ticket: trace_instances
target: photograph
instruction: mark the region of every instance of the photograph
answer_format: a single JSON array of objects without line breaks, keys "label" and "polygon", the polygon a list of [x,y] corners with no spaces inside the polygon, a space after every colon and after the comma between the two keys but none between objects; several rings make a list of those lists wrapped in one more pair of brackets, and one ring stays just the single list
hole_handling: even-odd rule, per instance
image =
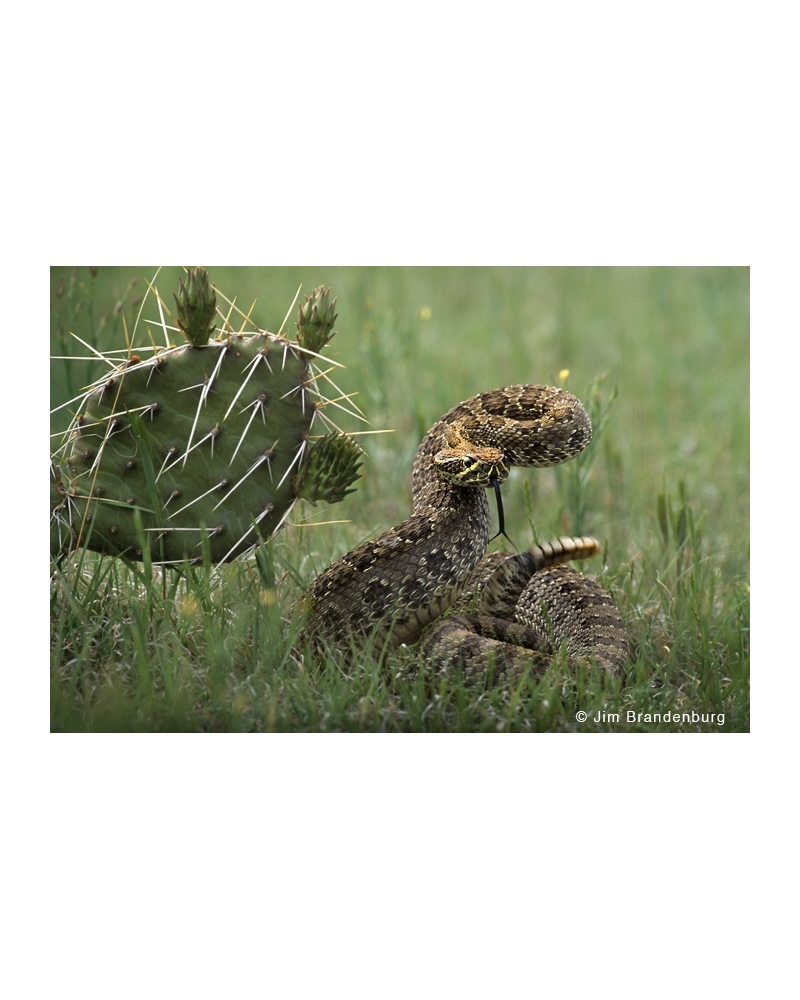
[{"label": "photograph", "polygon": [[611,267],[217,267],[153,265],[50,268],[51,438],[50,556],[51,732],[428,733],[749,733],[750,267],[615,266]]}]

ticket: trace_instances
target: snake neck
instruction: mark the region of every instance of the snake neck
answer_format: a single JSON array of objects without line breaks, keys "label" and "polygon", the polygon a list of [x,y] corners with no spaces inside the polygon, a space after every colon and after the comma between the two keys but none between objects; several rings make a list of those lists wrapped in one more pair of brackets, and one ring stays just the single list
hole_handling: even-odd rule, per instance
[{"label": "snake neck", "polygon": [[[448,534],[455,530],[460,538],[470,532],[470,537],[464,537],[464,549],[469,545],[475,553],[475,563],[482,556],[488,544],[490,520],[489,508],[484,487],[456,485],[440,474],[434,462],[434,456],[446,446],[448,425],[452,422],[450,416],[458,411],[457,407],[433,426],[423,439],[416,453],[412,476],[412,492],[414,513],[424,511],[435,527],[435,535]],[[431,548],[440,543],[435,536],[431,541]]]},{"label": "snake neck", "polygon": [[419,516],[419,511],[429,521],[433,529],[428,544],[429,548],[438,549],[444,544],[451,545],[454,539],[458,548],[473,555],[475,563],[482,557],[489,541],[490,513],[485,489],[481,487],[461,487],[451,484],[439,477],[437,481],[421,485],[414,497],[415,515]]}]

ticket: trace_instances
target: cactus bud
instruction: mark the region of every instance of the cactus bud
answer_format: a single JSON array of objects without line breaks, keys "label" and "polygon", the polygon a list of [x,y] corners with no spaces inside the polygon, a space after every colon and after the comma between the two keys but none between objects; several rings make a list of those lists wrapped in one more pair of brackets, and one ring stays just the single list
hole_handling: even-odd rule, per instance
[{"label": "cactus bud", "polygon": [[206,270],[201,268],[187,270],[187,284],[180,278],[180,291],[178,295],[173,294],[177,305],[177,322],[183,334],[192,346],[199,347],[207,345],[215,327],[213,321],[216,314],[216,295]]},{"label": "cactus bud", "polygon": [[332,433],[315,442],[310,448],[307,459],[296,477],[294,487],[296,495],[314,504],[318,500],[334,503],[339,502],[355,489],[347,489],[355,482],[361,463],[362,452],[352,439],[337,433]]},{"label": "cactus bud", "polygon": [[313,290],[311,297],[307,296],[304,304],[299,307],[297,327],[297,341],[299,345],[317,353],[328,343],[334,334],[333,327],[338,316],[336,309],[336,298],[329,302],[330,290],[321,286]]}]

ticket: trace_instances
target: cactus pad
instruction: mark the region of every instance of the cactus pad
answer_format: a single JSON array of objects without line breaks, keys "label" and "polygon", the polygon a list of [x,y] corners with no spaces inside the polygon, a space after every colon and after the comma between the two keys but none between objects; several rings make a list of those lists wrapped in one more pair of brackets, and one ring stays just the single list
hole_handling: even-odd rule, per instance
[{"label": "cactus pad", "polygon": [[87,390],[56,458],[51,489],[51,548],[55,553],[80,545],[101,552],[141,559],[146,545],[154,562],[175,563],[202,558],[205,549],[213,562],[230,561],[273,533],[284,521],[298,496],[335,502],[343,498],[356,478],[361,451],[350,438],[337,432],[315,442],[310,433],[318,407],[313,373],[305,347],[264,331],[249,335],[230,332],[211,340],[214,296],[206,272],[190,272],[178,298],[178,326],[190,343],[158,350],[145,359],[134,354]]}]

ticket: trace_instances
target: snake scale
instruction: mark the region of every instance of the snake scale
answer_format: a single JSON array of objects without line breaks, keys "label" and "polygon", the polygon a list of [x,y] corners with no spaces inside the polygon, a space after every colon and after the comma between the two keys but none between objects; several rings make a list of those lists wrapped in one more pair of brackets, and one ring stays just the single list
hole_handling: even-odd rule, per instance
[{"label": "snake scale", "polygon": [[[482,679],[489,669],[496,680],[510,680],[527,668],[542,672],[563,643],[571,659],[591,659],[613,674],[626,662],[627,640],[622,620],[611,599],[595,582],[561,563],[595,554],[600,545],[592,539],[563,539],[516,554],[487,553],[490,521],[486,489],[500,486],[512,466],[545,467],[560,464],[579,454],[591,440],[591,422],[579,400],[562,389],[538,385],[517,385],[482,393],[455,406],[432,426],[417,449],[412,476],[413,514],[406,520],[341,557],[314,580],[299,602],[306,619],[299,637],[301,645],[327,643],[346,652],[369,643],[375,653],[417,641],[428,625],[419,646],[424,660],[437,670],[459,669],[467,680]],[[473,598],[479,606],[476,614],[463,613]]]}]

